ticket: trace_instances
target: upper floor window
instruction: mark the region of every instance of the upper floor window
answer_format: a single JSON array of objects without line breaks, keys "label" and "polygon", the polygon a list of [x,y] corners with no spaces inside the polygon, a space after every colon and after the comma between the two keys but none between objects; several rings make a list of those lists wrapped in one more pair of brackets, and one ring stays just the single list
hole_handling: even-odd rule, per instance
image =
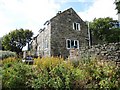
[{"label": "upper floor window", "polygon": [[77,22],[73,23],[73,29],[79,31],[80,31],[80,23],[75,23]]},{"label": "upper floor window", "polygon": [[79,48],[79,41],[77,40],[73,40],[67,39],[66,41],[66,45],[67,49],[74,48],[80,49]]}]

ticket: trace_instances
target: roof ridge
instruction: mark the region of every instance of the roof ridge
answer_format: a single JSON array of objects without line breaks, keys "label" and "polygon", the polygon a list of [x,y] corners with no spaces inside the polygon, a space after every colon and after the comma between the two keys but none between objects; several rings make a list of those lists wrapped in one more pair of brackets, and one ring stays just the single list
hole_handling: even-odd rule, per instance
[{"label": "roof ridge", "polygon": [[71,7],[67,9],[62,12],[63,11],[58,11],[58,12],[54,17],[49,20],[51,20],[60,15],[70,10],[74,10],[73,11],[75,10]]}]

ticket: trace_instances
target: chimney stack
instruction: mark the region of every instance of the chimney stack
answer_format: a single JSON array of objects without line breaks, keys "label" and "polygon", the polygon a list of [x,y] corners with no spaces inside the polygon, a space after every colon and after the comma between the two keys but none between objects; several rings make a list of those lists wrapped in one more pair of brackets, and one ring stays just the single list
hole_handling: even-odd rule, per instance
[{"label": "chimney stack", "polygon": [[62,11],[58,11],[57,15],[59,15],[61,12]]}]

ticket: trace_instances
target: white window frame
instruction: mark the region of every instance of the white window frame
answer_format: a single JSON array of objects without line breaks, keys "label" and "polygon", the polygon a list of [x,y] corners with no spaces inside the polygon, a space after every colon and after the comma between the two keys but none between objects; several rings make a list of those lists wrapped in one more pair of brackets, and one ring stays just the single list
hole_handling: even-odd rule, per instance
[{"label": "white window frame", "polygon": [[[67,39],[66,40],[66,47],[67,49],[71,49],[72,47],[72,46],[71,43],[72,44],[70,39]],[[75,47],[75,42],[77,41],[77,49],[79,49],[79,41],[78,40],[72,40],[74,41],[74,45]],[[68,40],[70,41],[70,48],[68,48]]]},{"label": "white window frame", "polygon": [[[71,48],[71,40],[70,39],[67,39],[66,42],[66,48],[69,49]],[[68,40],[70,41],[70,48],[68,48]]]},{"label": "white window frame", "polygon": [[[73,25],[73,29],[77,31],[80,31],[81,30],[80,25],[80,23],[78,23],[74,22]],[[75,29],[75,27],[76,27],[76,28]]]},{"label": "white window frame", "polygon": [[74,40],[74,47],[75,45],[75,41],[77,41],[77,49],[79,49],[79,41],[78,40]]}]

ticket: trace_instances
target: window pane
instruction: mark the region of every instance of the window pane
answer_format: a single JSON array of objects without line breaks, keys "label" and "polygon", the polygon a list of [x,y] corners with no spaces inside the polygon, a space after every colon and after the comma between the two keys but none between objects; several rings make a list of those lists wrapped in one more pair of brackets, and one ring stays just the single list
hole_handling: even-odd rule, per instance
[{"label": "window pane", "polygon": [[46,48],[48,48],[48,41],[46,39]]},{"label": "window pane", "polygon": [[67,40],[67,48],[70,48],[70,40]]},{"label": "window pane", "polygon": [[81,31],[80,30],[80,23],[77,23],[77,30]]},{"label": "window pane", "polygon": [[74,28],[76,31],[76,23],[74,23]]},{"label": "window pane", "polygon": [[80,24],[78,24],[78,30],[80,30]]},{"label": "window pane", "polygon": [[75,43],[75,48],[78,48],[78,44],[76,40]]},{"label": "window pane", "polygon": [[76,26],[76,30],[79,30],[79,24],[77,22]]},{"label": "window pane", "polygon": [[71,40],[71,48],[74,48],[74,40]]}]

